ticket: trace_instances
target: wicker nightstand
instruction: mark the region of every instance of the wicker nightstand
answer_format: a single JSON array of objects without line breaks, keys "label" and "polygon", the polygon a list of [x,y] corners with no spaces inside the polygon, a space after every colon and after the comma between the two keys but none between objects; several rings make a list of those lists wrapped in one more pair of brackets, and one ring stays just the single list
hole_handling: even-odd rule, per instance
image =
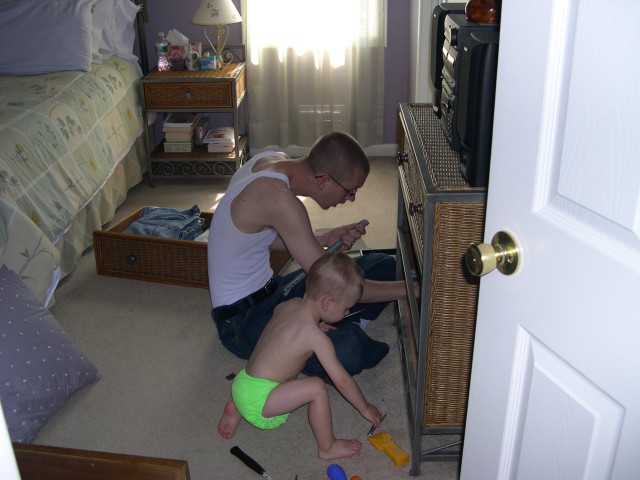
[{"label": "wicker nightstand", "polygon": [[[458,154],[449,147],[431,105],[400,104],[398,142],[399,189],[397,258],[398,278],[404,278],[409,286],[416,275],[421,283],[421,298],[413,297],[413,289],[408,286],[409,297],[398,302],[397,319],[410,424],[412,475],[420,474],[420,462],[428,460],[458,460],[460,456],[461,437],[465,424],[475,326],[479,280],[468,273],[462,259],[469,244],[482,242],[483,237],[487,189],[470,187],[461,174]],[[454,436],[445,441],[443,435]]]},{"label": "wicker nightstand", "polygon": [[230,177],[245,160],[249,150],[248,135],[248,111],[246,89],[246,62],[237,62],[226,65],[220,70],[179,71],[159,72],[155,70],[144,76],[141,81],[144,104],[143,112],[145,123],[149,112],[167,113],[172,112],[198,112],[231,113],[233,118],[233,126],[236,137],[236,147],[231,153],[211,153],[203,146],[194,146],[191,152],[166,153],[161,142],[157,147],[151,144],[149,132],[145,129],[148,157],[149,183],[153,186],[154,178],[171,178],[188,176],[209,177]]}]

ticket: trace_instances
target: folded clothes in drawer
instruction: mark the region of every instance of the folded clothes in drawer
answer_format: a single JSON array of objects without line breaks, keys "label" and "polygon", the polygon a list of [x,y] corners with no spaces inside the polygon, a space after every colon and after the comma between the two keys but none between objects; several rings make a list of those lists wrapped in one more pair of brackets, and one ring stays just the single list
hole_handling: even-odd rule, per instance
[{"label": "folded clothes in drawer", "polygon": [[[107,230],[94,232],[93,237],[97,274],[201,288],[208,288],[207,242],[124,233],[128,227],[139,218],[143,209],[139,209],[131,215]],[[288,263],[291,257],[287,252],[271,252],[271,266],[276,274]],[[202,227],[204,232],[208,232],[213,214],[208,212],[201,212],[200,216],[204,222]]]},{"label": "folded clothes in drawer", "polygon": [[184,210],[162,207],[144,207],[141,211],[139,217],[130,224],[124,232],[126,234],[144,235],[185,240],[194,240],[203,233],[205,220],[201,217],[198,205],[195,205],[189,209]]}]

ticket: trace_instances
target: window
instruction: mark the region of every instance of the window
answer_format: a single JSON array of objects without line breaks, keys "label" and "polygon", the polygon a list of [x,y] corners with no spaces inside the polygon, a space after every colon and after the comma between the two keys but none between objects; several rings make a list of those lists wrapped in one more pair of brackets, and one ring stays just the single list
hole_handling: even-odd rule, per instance
[{"label": "window", "polygon": [[352,134],[364,146],[380,143],[382,139],[382,125],[384,74],[384,0],[245,0],[243,8],[245,12],[248,60],[248,73],[251,144],[259,148],[271,145],[286,147],[290,145],[309,146],[321,135],[333,131],[342,131]]},{"label": "window", "polygon": [[291,48],[297,56],[311,52],[314,56],[316,68],[319,66],[323,52],[328,52],[331,66],[337,68],[345,65],[345,51],[365,42],[369,45],[379,45],[382,40],[380,13],[378,8],[379,0],[326,0],[321,2],[298,0],[248,0],[251,17],[261,20],[252,22],[247,27],[248,35],[251,41],[250,61],[256,66],[260,61],[259,49],[272,47],[278,50],[280,61],[283,61],[286,51]]}]

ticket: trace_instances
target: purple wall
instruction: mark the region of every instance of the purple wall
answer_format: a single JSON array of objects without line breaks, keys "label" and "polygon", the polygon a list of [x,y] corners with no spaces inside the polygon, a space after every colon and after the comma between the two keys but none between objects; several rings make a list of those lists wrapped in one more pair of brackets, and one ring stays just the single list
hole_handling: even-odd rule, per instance
[{"label": "purple wall", "polygon": [[[384,127],[383,144],[396,144],[396,122],[398,103],[407,102],[409,97],[410,28],[409,15],[409,2],[405,0],[388,2],[387,46],[385,57],[385,74]],[[191,18],[199,3],[199,0],[184,0],[177,2],[162,0],[147,0],[147,15],[148,21],[145,28],[150,66],[155,66],[157,61],[154,47],[157,33],[161,31],[166,33],[174,28],[186,35],[192,41],[202,41],[204,47],[207,42],[203,34],[203,27],[191,24]],[[229,44],[242,44],[241,25],[230,25]],[[241,14],[241,0],[233,0]]]}]

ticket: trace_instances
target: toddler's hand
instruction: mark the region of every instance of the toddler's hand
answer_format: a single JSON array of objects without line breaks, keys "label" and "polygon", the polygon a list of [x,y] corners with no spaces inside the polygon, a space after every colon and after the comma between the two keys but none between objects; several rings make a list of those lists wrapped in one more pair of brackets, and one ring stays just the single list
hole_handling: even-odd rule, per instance
[{"label": "toddler's hand", "polygon": [[364,410],[360,412],[363,417],[372,423],[374,427],[379,427],[381,420],[381,415],[379,411],[375,406],[371,404],[367,404],[367,406]]},{"label": "toddler's hand", "polygon": [[326,333],[332,330],[334,330],[337,328],[336,327],[330,324],[328,324],[322,321],[321,320],[318,326],[319,326],[320,330]]}]

